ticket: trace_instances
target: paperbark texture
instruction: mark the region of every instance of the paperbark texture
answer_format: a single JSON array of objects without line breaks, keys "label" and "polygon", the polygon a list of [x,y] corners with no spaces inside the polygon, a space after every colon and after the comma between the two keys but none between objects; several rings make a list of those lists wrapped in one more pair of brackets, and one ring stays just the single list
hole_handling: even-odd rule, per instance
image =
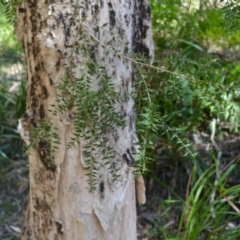
[{"label": "paperbark texture", "polygon": [[[126,125],[123,129],[117,128],[108,136],[110,144],[114,152],[114,156],[111,160],[116,165],[117,173],[121,176],[114,182],[111,175],[101,156],[98,160],[98,182],[95,191],[89,193],[87,170],[85,169],[84,148],[85,144],[83,139],[79,139],[79,143],[70,148],[67,147],[74,133],[74,108],[69,108],[63,113],[57,110],[57,115],[52,116],[49,111],[61,101],[57,85],[69,70],[74,77],[81,77],[80,68],[87,59],[80,47],[77,54],[74,49],[80,30],[90,37],[79,41],[88,41],[91,49],[91,58],[98,64],[104,67],[114,86],[115,91],[131,93],[133,88],[134,74],[131,61],[122,59],[110,49],[114,49],[127,56],[133,52],[149,56],[153,54],[153,49],[150,25],[150,9],[147,1],[141,0],[116,0],[112,1],[98,0],[87,0],[83,2],[72,0],[23,0],[17,11],[17,22],[16,33],[25,53],[27,68],[27,108],[25,114],[19,121],[19,132],[27,145],[31,144],[30,132],[39,127],[39,121],[51,122],[59,138],[58,150],[54,154],[53,160],[49,164],[48,157],[49,153],[46,149],[44,142],[40,141],[36,149],[30,150],[29,158],[30,182],[30,190],[28,206],[23,220],[22,239],[44,240],[57,239],[73,240],[77,239],[94,240],[136,240],[136,216],[135,183],[131,163],[135,150],[134,144],[136,140],[134,103],[131,98],[121,103],[116,103],[114,107],[124,118]],[[104,34],[96,30],[97,26],[102,27],[106,23],[104,27],[108,32]],[[92,79],[92,88],[99,88],[98,83],[96,79]],[[127,51],[119,42],[129,42]],[[113,35],[116,40],[108,43]],[[71,69],[74,62],[75,68]],[[141,185],[140,189],[144,189]]]}]

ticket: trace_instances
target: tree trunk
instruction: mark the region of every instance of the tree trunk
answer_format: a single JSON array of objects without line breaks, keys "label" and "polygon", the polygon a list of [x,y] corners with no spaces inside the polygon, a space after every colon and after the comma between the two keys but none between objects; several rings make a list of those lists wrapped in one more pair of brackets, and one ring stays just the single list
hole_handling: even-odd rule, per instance
[{"label": "tree trunk", "polygon": [[[132,93],[134,77],[132,62],[127,58],[119,55],[131,56],[132,52],[151,56],[153,51],[152,40],[150,30],[150,10],[147,2],[143,0],[116,0],[108,2],[104,0],[88,0],[81,2],[74,0],[69,1],[41,0],[23,0],[17,11],[17,22],[16,33],[25,53],[27,68],[27,108],[25,114],[19,121],[18,129],[28,148],[29,164],[30,191],[28,206],[23,220],[22,239],[44,240],[58,239],[73,240],[78,239],[95,240],[127,240],[136,239],[136,230],[135,185],[132,164],[134,156],[136,140],[134,102],[128,94]],[[110,101],[109,108],[114,114],[105,114],[96,106],[102,104],[103,110]],[[117,93],[126,98],[116,101],[104,93],[103,86],[110,95],[118,97]],[[117,123],[118,119],[111,119],[107,122],[109,115],[113,118],[118,116],[126,122],[124,127]],[[141,190],[138,194],[140,201],[144,190],[141,179],[137,179]],[[99,101],[91,100],[95,98],[99,93]],[[86,92],[87,99],[84,98]]]}]

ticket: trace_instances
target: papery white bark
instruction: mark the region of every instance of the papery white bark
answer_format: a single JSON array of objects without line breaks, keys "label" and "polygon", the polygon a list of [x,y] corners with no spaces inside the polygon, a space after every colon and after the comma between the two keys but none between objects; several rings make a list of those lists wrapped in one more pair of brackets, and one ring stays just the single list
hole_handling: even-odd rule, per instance
[{"label": "papery white bark", "polygon": [[[123,60],[111,51],[106,55],[107,49],[102,46],[107,44],[109,49],[113,49],[130,56],[132,51],[149,56],[153,54],[153,47],[150,29],[150,13],[148,2],[141,0],[116,0],[112,1],[98,0],[87,0],[83,3],[75,0],[23,0],[17,11],[17,24],[16,33],[21,43],[25,53],[27,65],[27,86],[28,90],[26,114],[19,121],[19,130],[25,142],[29,143],[29,132],[38,126],[38,120],[44,119],[49,121],[51,105],[56,103],[58,91],[57,85],[61,79],[71,67],[70,59],[78,66],[71,72],[78,78],[81,74],[81,68],[86,60],[83,51],[73,55],[71,44],[74,48],[81,27],[91,39],[89,43],[92,49],[91,57],[99,64],[105,67],[116,91],[131,93],[134,77],[133,69],[131,61]],[[63,239],[71,240],[80,239],[93,240],[127,240],[136,239],[136,218],[135,183],[132,168],[129,164],[136,140],[134,103],[132,99],[115,105],[116,109],[124,116],[127,126],[123,129],[118,128],[108,137],[115,154],[115,158],[111,160],[117,165],[120,176],[117,181],[113,181],[108,169],[99,159],[98,183],[97,190],[92,193],[88,192],[87,172],[84,167],[83,140],[70,149],[67,146],[74,132],[72,109],[56,116],[51,116],[51,121],[56,130],[60,140],[59,149],[54,155],[55,170],[44,163],[46,156],[45,148],[40,146],[29,154],[30,182],[30,193],[28,207],[24,217],[22,239]],[[143,178],[137,178],[138,198],[142,204],[145,200]],[[97,26],[102,27],[105,23],[109,23],[105,27],[111,34],[96,31]],[[128,42],[128,50],[124,52],[124,47],[120,42]],[[113,35],[117,39],[108,45],[108,42]],[[93,80],[93,89],[98,88],[97,83]],[[83,4],[83,8],[78,7]]]}]

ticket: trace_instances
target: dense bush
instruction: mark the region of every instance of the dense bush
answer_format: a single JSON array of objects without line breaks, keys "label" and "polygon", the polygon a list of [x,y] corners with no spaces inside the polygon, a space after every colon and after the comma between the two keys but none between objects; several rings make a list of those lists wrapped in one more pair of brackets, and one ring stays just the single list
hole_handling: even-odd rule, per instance
[{"label": "dense bush", "polygon": [[[152,9],[153,30],[156,49],[154,66],[159,66],[159,70],[145,69],[139,70],[138,96],[137,101],[139,134],[141,143],[144,149],[142,156],[143,170],[147,170],[148,187],[153,185],[149,194],[149,201],[152,201],[154,196],[157,207],[155,211],[160,208],[161,212],[152,223],[150,234],[150,239],[238,239],[240,235],[236,221],[239,211],[236,204],[240,188],[234,185],[240,181],[238,174],[239,168],[237,164],[239,157],[236,152],[237,157],[223,157],[226,150],[225,139],[234,138],[239,132],[240,116],[239,99],[240,95],[239,34],[239,8],[236,0],[212,5],[207,1],[200,1],[200,6],[194,5],[195,1],[163,0],[152,0]],[[203,143],[200,149],[196,145],[197,140]]]},{"label": "dense bush", "polygon": [[[204,5],[199,9],[194,8],[190,2],[183,5],[181,1],[176,0],[159,2],[155,0],[152,3],[153,30],[156,48],[155,57],[155,64],[161,67],[157,70],[148,69],[139,71],[139,82],[136,87],[138,92],[137,107],[139,113],[138,118],[139,130],[142,124],[151,126],[153,131],[149,131],[148,135],[154,138],[154,144],[151,142],[150,149],[155,144],[164,141],[168,146],[176,147],[176,140],[182,146],[181,139],[188,138],[193,132],[202,131],[211,134],[211,130],[210,126],[213,121],[217,122],[220,128],[227,128],[229,133],[239,133],[239,127],[240,109],[238,104],[240,95],[239,89],[240,83],[239,71],[240,69],[238,52],[234,50],[238,48],[239,42],[235,31],[229,32],[229,28],[225,18],[230,15],[232,9],[222,8],[214,8]],[[146,142],[145,135],[140,133],[142,142]],[[144,81],[141,79],[144,75]],[[152,117],[148,116],[152,113]]]}]

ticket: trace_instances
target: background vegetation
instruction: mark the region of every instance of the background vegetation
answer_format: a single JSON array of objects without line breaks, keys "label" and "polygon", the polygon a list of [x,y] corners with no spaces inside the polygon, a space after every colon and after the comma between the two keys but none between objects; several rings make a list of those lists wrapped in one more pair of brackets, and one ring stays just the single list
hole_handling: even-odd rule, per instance
[{"label": "background vegetation", "polygon": [[[150,172],[146,173],[149,208],[140,208],[140,215],[144,219],[141,226],[148,225],[148,231],[146,235],[149,239],[172,239],[176,240],[215,239],[240,239],[239,220],[239,154],[239,126],[240,74],[239,55],[240,31],[239,18],[240,10],[239,1],[206,1],[152,0],[152,9],[153,30],[156,49],[155,54],[156,64],[166,71],[159,71],[145,70],[145,77],[148,87],[148,91],[143,91],[143,85],[137,104],[138,114],[138,127],[142,144],[146,149],[147,168]],[[141,132],[144,127],[148,131]]]},{"label": "background vegetation", "polygon": [[[213,239],[240,239],[239,220],[239,205],[240,179],[239,175],[240,141],[239,135],[240,119],[240,53],[239,49],[240,39],[240,10],[239,1],[152,0],[152,11],[153,33],[155,45],[155,61],[152,65],[159,69],[136,66],[137,75],[136,88],[136,108],[138,112],[137,126],[142,149],[138,163],[144,172],[147,184],[148,200],[147,205],[139,207],[139,219],[138,224],[139,238],[178,240]],[[26,92],[25,87],[21,80],[25,78],[22,69],[22,59],[20,49],[13,35],[13,30],[3,14],[1,5],[0,12],[0,171],[0,239],[19,239],[20,216],[23,207],[24,197],[27,193],[27,163],[21,141],[16,131],[17,120],[24,111]],[[8,91],[15,83],[19,90]]]},{"label": "background vegetation", "polygon": [[26,94],[25,87],[22,81],[24,78],[22,71],[22,55],[21,50],[14,36],[12,26],[8,22],[3,13],[4,7],[0,4],[0,239],[6,240],[19,239],[20,221],[20,217],[22,212],[24,199],[27,194],[28,183],[27,174],[27,162],[26,157],[23,153],[23,145],[17,132],[17,119],[19,119],[25,108],[25,100]]}]

